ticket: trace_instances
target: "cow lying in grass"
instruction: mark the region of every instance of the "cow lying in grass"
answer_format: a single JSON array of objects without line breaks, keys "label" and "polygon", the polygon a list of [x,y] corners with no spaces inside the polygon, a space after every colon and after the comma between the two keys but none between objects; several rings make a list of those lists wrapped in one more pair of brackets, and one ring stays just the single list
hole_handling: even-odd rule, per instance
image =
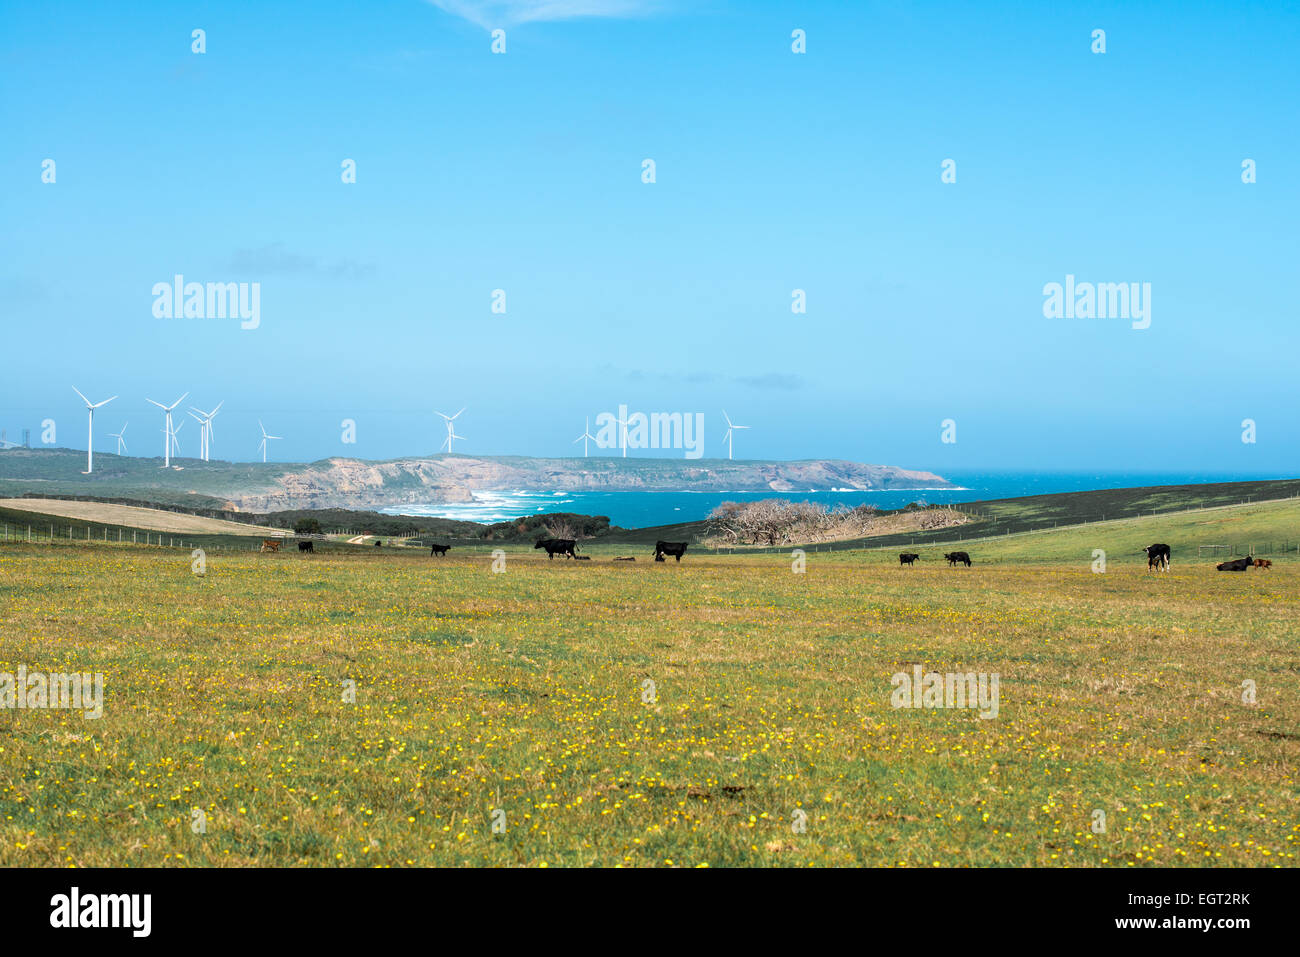
[{"label": "cow lying in grass", "polygon": [[899,556],[900,565],[911,566],[915,561],[919,560],[919,554],[913,553],[901,553]]},{"label": "cow lying in grass", "polygon": [[1243,572],[1247,570],[1255,564],[1254,559],[1248,555],[1247,557],[1241,558],[1226,562],[1220,563],[1215,567],[1220,571]]},{"label": "cow lying in grass", "polygon": [[674,556],[677,562],[680,562],[681,558],[685,553],[689,544],[685,542],[666,542],[661,540],[656,542],[654,556],[654,560],[658,562],[665,561],[664,555],[669,555]]},{"label": "cow lying in grass", "polygon": [[549,559],[553,559],[554,555],[558,553],[572,558],[576,558],[575,550],[576,540],[556,539],[543,539],[536,542],[534,549],[546,549]]},{"label": "cow lying in grass", "polygon": [[972,564],[971,557],[964,551],[957,551],[946,553],[944,557],[948,562],[951,568],[959,563],[963,563],[969,568]]},{"label": "cow lying in grass", "polygon": [[431,557],[436,554],[440,556],[444,556],[451,546],[447,545],[441,545],[434,543],[436,544],[431,544]]}]

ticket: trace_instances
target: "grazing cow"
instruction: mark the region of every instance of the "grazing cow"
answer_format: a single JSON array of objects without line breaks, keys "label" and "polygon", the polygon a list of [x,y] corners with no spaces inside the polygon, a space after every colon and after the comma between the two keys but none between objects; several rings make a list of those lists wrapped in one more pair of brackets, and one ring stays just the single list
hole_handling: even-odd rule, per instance
[{"label": "grazing cow", "polygon": [[963,551],[954,551],[956,552],[946,553],[944,557],[952,568],[959,563],[964,563],[968,568],[973,564],[967,552]]},{"label": "grazing cow", "polygon": [[566,555],[571,558],[576,558],[575,548],[576,540],[558,539],[543,539],[536,542],[534,548],[539,549],[543,548],[547,551],[548,559],[553,559],[556,553]]},{"label": "grazing cow", "polygon": [[281,542],[278,540],[271,540],[263,540],[260,551],[263,552],[278,552],[280,548]]},{"label": "grazing cow", "polygon": [[678,564],[688,548],[688,543],[684,542],[673,542],[657,541],[655,548],[655,561],[665,561],[664,556],[669,555],[674,556]]},{"label": "grazing cow", "polygon": [[382,541],[377,539],[374,543],[375,547],[382,547]]},{"label": "grazing cow", "polygon": [[1266,569],[1271,569],[1273,562],[1268,559],[1255,559],[1254,562],[1255,567]]},{"label": "grazing cow", "polygon": [[1216,566],[1217,570],[1221,571],[1242,572],[1246,571],[1255,563],[1252,557],[1248,556],[1247,557],[1221,563]]},{"label": "grazing cow", "polygon": [[1171,549],[1169,545],[1157,543],[1146,547],[1142,550],[1148,555],[1148,572],[1153,568],[1159,571],[1168,571],[1170,566]]},{"label": "grazing cow", "polygon": [[299,552],[310,552],[314,553],[314,545],[312,541],[309,540],[305,541],[299,541],[297,544]]},{"label": "grazing cow", "polygon": [[436,554],[440,556],[444,556],[451,546],[447,545],[440,545],[435,543],[431,545],[431,557]]},{"label": "grazing cow", "polygon": [[919,554],[913,553],[902,553],[899,555],[900,565],[911,566],[915,561],[919,560]]}]

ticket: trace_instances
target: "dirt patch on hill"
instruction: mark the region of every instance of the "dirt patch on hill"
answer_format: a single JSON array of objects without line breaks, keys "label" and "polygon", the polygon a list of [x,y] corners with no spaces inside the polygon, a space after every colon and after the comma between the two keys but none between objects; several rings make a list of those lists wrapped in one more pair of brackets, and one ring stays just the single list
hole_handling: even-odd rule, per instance
[{"label": "dirt patch on hill", "polygon": [[117,525],[144,530],[182,534],[218,534],[263,537],[271,533],[282,535],[284,530],[162,510],[105,503],[26,498],[0,499],[0,507],[110,525]]}]

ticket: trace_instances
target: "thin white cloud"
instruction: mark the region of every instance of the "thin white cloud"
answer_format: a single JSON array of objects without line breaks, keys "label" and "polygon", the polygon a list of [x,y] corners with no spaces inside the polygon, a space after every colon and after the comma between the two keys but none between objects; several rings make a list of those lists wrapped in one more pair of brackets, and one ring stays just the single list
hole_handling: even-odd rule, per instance
[{"label": "thin white cloud", "polygon": [[587,17],[618,18],[646,16],[660,11],[664,5],[663,0],[426,0],[431,4],[449,13],[488,29],[530,22],[563,20]]}]

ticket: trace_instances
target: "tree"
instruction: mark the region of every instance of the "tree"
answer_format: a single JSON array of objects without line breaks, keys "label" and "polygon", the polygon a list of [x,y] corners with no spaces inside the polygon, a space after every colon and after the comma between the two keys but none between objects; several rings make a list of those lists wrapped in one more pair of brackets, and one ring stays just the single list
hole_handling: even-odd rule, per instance
[{"label": "tree", "polygon": [[322,531],[319,521],[314,518],[300,518],[294,524],[293,529],[296,534],[318,534]]}]

